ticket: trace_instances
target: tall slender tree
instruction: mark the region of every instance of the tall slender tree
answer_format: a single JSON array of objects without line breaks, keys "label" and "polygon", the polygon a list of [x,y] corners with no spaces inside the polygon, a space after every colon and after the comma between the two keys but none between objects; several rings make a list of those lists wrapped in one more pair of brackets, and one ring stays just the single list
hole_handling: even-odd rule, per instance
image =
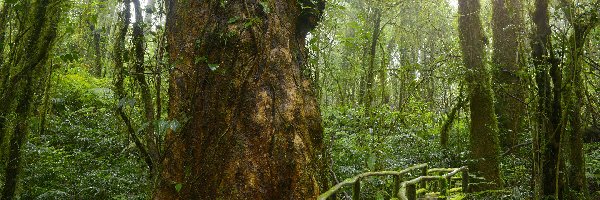
[{"label": "tall slender tree", "polygon": [[536,0],[535,5],[535,9],[532,19],[534,23],[534,32],[532,40],[532,58],[536,73],[536,80],[538,99],[537,117],[538,129],[533,138],[534,167],[533,170],[535,196],[545,199],[558,199],[559,184],[560,156],[560,143],[563,130],[561,123],[562,107],[561,99],[562,73],[559,63],[554,54],[551,39],[551,31],[549,21],[548,0]]},{"label": "tall slender tree", "polygon": [[469,168],[480,173],[493,184],[489,186],[480,189],[502,187],[502,181],[500,176],[499,159],[499,152],[498,129],[494,108],[494,101],[490,81],[490,75],[484,63],[485,56],[484,51],[485,40],[480,19],[480,4],[479,0],[459,0],[458,11],[459,9],[459,34],[460,42],[463,58],[463,62],[467,69],[466,80],[470,102],[471,121],[470,126],[470,145],[471,155],[475,161]]},{"label": "tall slender tree", "polygon": [[588,199],[587,182],[585,174],[585,162],[583,148],[583,132],[584,124],[582,118],[582,110],[584,98],[584,91],[582,75],[584,66],[583,61],[584,48],[588,40],[588,35],[594,28],[600,24],[599,14],[597,11],[599,7],[598,3],[589,5],[593,9],[585,10],[583,6],[576,6],[572,0],[561,0],[561,4],[567,20],[570,24],[572,28],[571,32],[568,38],[567,57],[565,65],[566,66],[565,89],[564,103],[567,111],[565,116],[570,126],[568,132],[569,146],[568,151],[570,167],[568,171],[568,181],[567,188],[571,194],[565,195],[570,199]]},{"label": "tall slender tree", "polygon": [[154,126],[155,120],[154,104],[150,87],[146,79],[145,58],[145,36],[143,27],[146,26],[144,23],[142,8],[139,0],[131,0],[135,8],[134,16],[136,20],[133,24],[133,34],[132,36],[134,52],[134,62],[133,67],[135,72],[133,76],[140,88],[140,94],[144,112],[144,125],[143,125],[145,132],[144,136],[146,149],[152,161],[150,168],[150,174],[155,175],[157,170],[155,167],[158,163],[160,159],[159,145],[157,141],[158,141]]},{"label": "tall slender tree", "polygon": [[164,160],[162,164],[161,181],[154,192],[154,199],[314,199],[319,193],[319,182],[324,183],[320,175],[324,162],[321,158],[323,132],[319,110],[309,79],[304,71],[306,63],[305,35],[317,25],[324,7],[324,1],[294,0],[282,0],[254,1],[250,0],[232,1],[209,0],[205,1],[169,0],[167,17],[168,49],[173,68],[171,72],[169,94],[170,98],[169,113],[170,120],[180,122],[181,126],[172,130],[167,134]]}]

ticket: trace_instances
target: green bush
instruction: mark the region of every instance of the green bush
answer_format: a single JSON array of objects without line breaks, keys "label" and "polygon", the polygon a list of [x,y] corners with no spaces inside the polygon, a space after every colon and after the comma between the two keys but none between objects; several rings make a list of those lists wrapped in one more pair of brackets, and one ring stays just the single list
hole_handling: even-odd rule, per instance
[{"label": "green bush", "polygon": [[[114,114],[115,101],[110,86],[110,80],[93,78],[83,70],[73,69],[54,79],[57,85],[52,92],[52,107],[47,118],[46,130],[41,134],[38,125],[31,133],[24,154],[24,161],[20,195],[20,199],[147,199],[149,194],[149,182],[145,165],[137,155],[137,149],[129,142],[126,134],[121,130],[119,117]],[[41,120],[32,120],[38,122]]]}]

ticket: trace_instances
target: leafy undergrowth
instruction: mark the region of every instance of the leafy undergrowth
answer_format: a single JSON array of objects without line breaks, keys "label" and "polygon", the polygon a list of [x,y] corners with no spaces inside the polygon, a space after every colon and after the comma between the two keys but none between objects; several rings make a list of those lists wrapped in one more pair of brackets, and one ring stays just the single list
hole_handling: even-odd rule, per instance
[{"label": "leafy undergrowth", "polygon": [[591,143],[585,145],[586,159],[586,176],[588,183],[588,189],[590,193],[590,199],[600,199],[600,143]]},{"label": "leafy undergrowth", "polygon": [[[430,112],[425,111],[406,114],[384,108],[375,109],[369,118],[364,109],[342,107],[338,108],[323,108],[323,114],[326,144],[331,156],[329,161],[331,170],[339,182],[366,171],[399,170],[420,163],[428,163],[430,167],[456,167],[466,165],[466,136],[458,136],[451,138],[449,149],[441,151],[439,143],[437,125]],[[382,177],[380,178],[369,178],[361,182],[361,197],[365,199],[390,199],[393,182],[392,177]],[[459,135],[458,130],[465,130],[465,124],[457,123],[451,134]],[[351,194],[350,188],[345,188],[342,193]],[[417,177],[414,173],[411,177]]]},{"label": "leafy undergrowth", "polygon": [[[450,132],[449,148],[442,150],[439,143],[439,127],[442,123],[442,119],[436,119],[434,115],[425,110],[419,110],[410,113],[394,111],[384,108],[375,109],[369,117],[362,108],[355,108],[341,107],[333,108],[329,107],[322,110],[325,130],[325,142],[330,155],[330,175],[332,182],[340,181],[366,171],[397,170],[421,163],[428,163],[430,167],[457,167],[469,164],[468,153],[468,120],[463,116],[455,122]],[[490,191],[462,196],[454,196],[459,199],[479,199],[483,198],[496,199],[529,199],[532,195],[530,187],[530,147],[527,145],[511,153],[501,157],[502,174],[505,186],[502,190]],[[393,177],[369,178],[361,182],[361,199],[390,199],[393,185]],[[341,195],[347,198],[352,195],[351,187],[346,187],[341,191]],[[412,178],[419,175],[411,174]]]},{"label": "leafy undergrowth", "polygon": [[24,153],[24,161],[20,199],[148,199],[149,187],[144,164],[136,157],[137,150],[128,140],[127,136],[120,130],[118,118],[114,113],[114,102],[109,79],[97,79],[84,72],[76,70],[71,70],[53,80],[57,85],[52,93],[51,103],[52,108],[48,115],[46,129],[41,132],[38,119],[32,121],[32,131]]}]

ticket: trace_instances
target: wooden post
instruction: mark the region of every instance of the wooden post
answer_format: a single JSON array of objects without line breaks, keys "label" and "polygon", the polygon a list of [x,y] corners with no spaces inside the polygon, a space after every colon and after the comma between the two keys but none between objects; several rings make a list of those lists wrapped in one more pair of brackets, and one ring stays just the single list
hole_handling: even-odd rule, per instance
[{"label": "wooden post", "polygon": [[394,175],[394,181],[393,179],[394,183],[392,194],[392,198],[398,198],[399,188],[400,190],[401,176],[399,175]]},{"label": "wooden post", "polygon": [[[421,176],[427,176],[428,166],[426,166],[422,168],[422,171]],[[420,186],[421,188],[425,188],[426,190],[426,181],[421,181]]]},{"label": "wooden post", "polygon": [[440,186],[440,195],[445,196],[449,195],[448,194],[448,188],[449,178],[442,178],[444,177],[440,178],[439,182]]},{"label": "wooden post", "polygon": [[469,177],[468,168],[465,168],[462,172],[462,192],[464,193],[468,193],[469,191]]},{"label": "wooden post", "polygon": [[416,190],[416,184],[410,184],[406,185],[406,193],[408,200],[415,200],[417,199]]},{"label": "wooden post", "polygon": [[360,198],[360,179],[361,178],[357,179],[353,186],[353,195],[352,200],[359,200]]}]

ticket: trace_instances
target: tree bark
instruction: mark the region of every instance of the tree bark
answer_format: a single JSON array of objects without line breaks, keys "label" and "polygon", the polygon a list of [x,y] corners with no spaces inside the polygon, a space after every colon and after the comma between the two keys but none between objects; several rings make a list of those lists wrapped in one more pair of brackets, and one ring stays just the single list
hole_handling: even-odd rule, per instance
[{"label": "tree bark", "polygon": [[92,71],[92,74],[97,77],[102,77],[102,71],[103,73],[102,66],[102,54],[100,45],[101,41],[101,39],[100,30],[97,29],[95,24],[92,24],[95,22],[88,22],[92,38],[92,43],[94,51],[94,67]]},{"label": "tree bark", "polygon": [[281,1],[222,1],[216,0],[202,1],[168,0],[167,29],[168,49],[173,68],[170,76],[169,101],[169,118],[183,125],[167,132],[165,152],[160,182],[154,193],[154,199],[315,199],[320,192],[319,184],[326,185],[320,170],[326,170],[324,157],[320,155],[322,151],[322,129],[319,109],[308,77],[303,73],[306,63],[305,36],[316,24],[324,7],[324,1],[291,0]]},{"label": "tree bark", "polygon": [[445,149],[448,147],[449,135],[450,130],[457,116],[459,110],[464,106],[465,102],[463,95],[463,88],[461,84],[459,92],[459,96],[457,98],[457,103],[452,107],[451,112],[447,115],[447,119],[444,122],[440,131],[440,143],[441,147]]},{"label": "tree bark", "polygon": [[136,21],[133,24],[133,37],[134,53],[135,57],[133,66],[135,71],[134,78],[140,87],[141,99],[143,105],[144,113],[144,133],[145,144],[147,152],[151,159],[152,165],[150,165],[150,174],[152,177],[157,174],[156,170],[156,166],[160,161],[160,156],[159,147],[157,141],[157,135],[155,132],[155,117],[154,106],[151,91],[145,75],[145,57],[144,59],[145,51],[145,38],[143,28],[144,20],[142,14],[142,9],[139,0],[131,0],[134,6],[135,12],[134,12]]},{"label": "tree bark", "polygon": [[14,91],[10,97],[16,97],[14,101],[18,102],[15,109],[8,112],[14,113],[16,119],[10,140],[8,160],[6,164],[4,187],[2,191],[2,200],[15,199],[15,193],[18,183],[18,176],[20,172],[21,164],[21,151],[29,132],[29,119],[32,106],[32,100],[36,91],[35,86],[39,80],[46,62],[50,50],[56,37],[56,33],[57,25],[61,15],[60,3],[53,7],[49,7],[50,0],[41,0],[34,3],[32,8],[33,14],[30,18],[32,28],[23,41],[16,49],[11,49],[11,51],[18,51],[22,49],[23,54],[18,54],[18,64],[11,63],[13,68],[19,72],[9,80],[10,91]]},{"label": "tree bark", "polygon": [[520,10],[522,7],[520,0],[493,0],[492,28],[493,32],[493,53],[492,60],[494,64],[494,89],[497,100],[495,104],[496,112],[498,116],[500,143],[503,148],[509,148],[517,144],[519,132],[522,132],[522,123],[525,109],[524,98],[524,91],[521,79],[518,74],[520,70],[519,59],[521,42],[519,33],[521,32],[523,25]]},{"label": "tree bark", "polygon": [[589,197],[585,172],[585,162],[583,148],[583,130],[582,111],[584,96],[584,83],[582,79],[584,46],[588,41],[588,35],[600,22],[596,13],[577,13],[578,9],[572,1],[568,0],[561,0],[563,10],[568,21],[574,27],[569,37],[568,46],[568,55],[566,65],[566,80],[564,101],[566,108],[566,119],[570,125],[569,136],[569,159],[570,167],[568,171],[568,182],[567,186],[569,194],[567,199],[588,199]]},{"label": "tree bark", "polygon": [[561,121],[562,108],[561,101],[562,73],[557,60],[554,56],[550,37],[551,31],[549,23],[548,0],[536,0],[535,5],[536,8],[533,14],[533,21],[535,25],[532,43],[532,56],[534,65],[536,69],[536,81],[538,92],[538,108],[537,112],[538,130],[534,137],[534,188],[536,198],[548,199],[558,199],[560,148],[560,143],[562,134]]},{"label": "tree bark", "polygon": [[381,20],[381,9],[375,7],[374,11],[373,24],[373,32],[370,45],[369,52],[369,61],[367,70],[366,83],[366,95],[364,103],[365,109],[369,112],[372,105],[375,94],[374,89],[375,67],[376,51],[379,38],[381,32],[380,28]]},{"label": "tree bark", "polygon": [[490,83],[490,76],[484,64],[484,39],[480,18],[480,5],[479,0],[459,0],[459,35],[464,64],[467,68],[466,78],[469,92],[471,117],[470,134],[470,142],[471,156],[475,161],[471,164],[470,169],[476,172],[480,172],[485,179],[493,183],[487,187],[481,189],[497,188],[502,187],[502,181],[500,175],[499,156],[498,128],[494,110],[494,101]]},{"label": "tree bark", "polygon": [[[4,65],[4,52],[6,36],[6,28],[7,20],[9,9],[5,1],[2,6],[2,10],[0,10],[0,94],[6,94],[4,93],[7,88],[5,88],[7,82],[10,76],[9,77],[10,72],[9,67]],[[10,105],[6,103],[9,98],[2,96],[0,98],[0,102],[3,106],[0,109],[0,160],[4,160],[4,149],[5,127],[7,120],[7,116]]]}]

